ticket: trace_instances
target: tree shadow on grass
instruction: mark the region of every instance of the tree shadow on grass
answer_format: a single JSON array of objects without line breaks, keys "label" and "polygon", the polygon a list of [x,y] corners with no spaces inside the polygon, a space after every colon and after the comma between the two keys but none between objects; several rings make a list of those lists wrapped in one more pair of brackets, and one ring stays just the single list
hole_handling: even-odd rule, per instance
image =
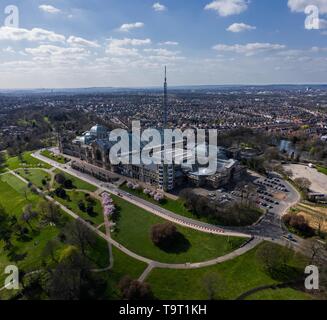
[{"label": "tree shadow on grass", "polygon": [[295,279],[299,279],[302,275],[302,273],[300,269],[292,266],[286,265],[284,265],[277,268],[275,268],[269,272],[270,276],[275,280],[283,282],[294,281]]},{"label": "tree shadow on grass", "polygon": [[182,233],[178,233],[173,243],[165,245],[158,245],[158,248],[167,253],[174,254],[179,254],[187,252],[191,247],[191,243],[189,241]]}]

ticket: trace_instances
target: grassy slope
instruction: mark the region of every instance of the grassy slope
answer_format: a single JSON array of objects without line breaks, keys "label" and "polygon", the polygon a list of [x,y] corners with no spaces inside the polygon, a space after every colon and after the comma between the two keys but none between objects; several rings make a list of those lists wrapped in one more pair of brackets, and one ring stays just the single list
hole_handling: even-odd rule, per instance
[{"label": "grassy slope", "polygon": [[208,222],[206,218],[204,218],[200,219],[191,212],[185,208],[183,201],[166,198],[164,202],[162,203],[161,204],[154,200],[151,196],[144,194],[142,190],[134,190],[129,188],[125,185],[124,185],[120,187],[120,188],[125,191],[136,196],[153,203],[163,208],[173,212],[180,215],[190,218],[205,221],[203,222]]},{"label": "grassy slope", "polygon": [[[278,282],[264,272],[263,267],[256,257],[257,247],[249,252],[237,258],[218,265],[206,268],[191,270],[178,270],[156,269],[152,271],[147,281],[151,286],[157,298],[162,299],[181,299],[192,300],[197,299],[204,300],[209,298],[204,285],[204,279],[209,275],[214,277],[218,276],[219,281],[223,281],[219,295],[226,299],[234,299],[251,289],[261,286],[275,284]],[[286,298],[300,297],[304,299],[309,297],[301,292],[289,289],[289,291],[284,290],[284,293],[291,295]],[[302,261],[294,261],[294,264],[301,265]],[[281,298],[286,297],[286,294],[280,296]],[[275,249],[278,250],[278,245]]]},{"label": "grassy slope", "polygon": [[6,161],[6,165],[9,169],[14,170],[15,170],[22,167],[28,167],[43,168],[47,169],[51,168],[51,166],[39,160],[34,158],[31,156],[31,152],[26,152],[22,154],[23,162],[20,161],[18,157],[12,157],[7,159]]},{"label": "grassy slope", "polygon": [[155,246],[152,242],[150,236],[150,230],[152,225],[165,222],[166,221],[117,197],[112,196],[120,212],[117,224],[117,231],[112,235],[116,240],[131,250],[143,256],[163,262],[176,263],[199,262],[215,258],[226,254],[239,246],[246,240],[238,238],[231,238],[203,233],[202,232],[178,226],[178,230],[182,233],[189,242],[190,246],[186,252],[176,253],[167,253]]},{"label": "grassy slope", "polygon": [[[86,190],[92,192],[96,191],[97,189],[97,187],[86,182],[68,174],[68,173],[60,171],[61,170],[57,169],[54,171],[57,175],[57,173],[62,173],[66,178],[71,180],[72,181],[75,188],[78,189]],[[54,187],[58,187],[58,185],[56,183]]]},{"label": "grassy slope", "polygon": [[54,196],[56,197],[53,198],[77,214],[83,219],[92,222],[92,224],[99,225],[103,223],[103,213],[101,204],[99,200],[92,198],[94,199],[96,204],[94,207],[94,216],[90,216],[85,212],[81,211],[78,206],[78,203],[81,199],[86,205],[85,194],[87,193],[75,191],[66,191],[66,192],[70,199],[70,201]]},{"label": "grassy slope", "polygon": [[53,153],[48,150],[43,150],[41,153],[41,155],[57,162],[61,164],[64,164],[68,162],[68,161],[65,157],[61,156],[57,156],[53,154]]}]

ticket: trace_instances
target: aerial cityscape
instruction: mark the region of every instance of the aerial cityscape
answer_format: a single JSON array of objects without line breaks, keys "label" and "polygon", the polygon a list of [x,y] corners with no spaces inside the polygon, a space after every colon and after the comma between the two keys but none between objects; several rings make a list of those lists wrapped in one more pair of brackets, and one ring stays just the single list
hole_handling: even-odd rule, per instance
[{"label": "aerial cityscape", "polygon": [[[135,0],[121,1],[35,1],[28,7],[25,1],[18,0],[4,5],[4,22],[0,32],[0,300],[96,300],[121,301],[120,315],[137,315],[154,318],[155,308],[142,306],[142,301],[167,301],[194,301],[192,313],[206,315],[206,301],[246,300],[323,301],[327,299],[327,77],[327,6],[325,0],[294,0],[258,1],[232,0],[166,1]],[[189,309],[176,309],[167,302],[161,312],[167,315],[190,315]],[[129,305],[128,301],[138,301],[138,307]]]}]

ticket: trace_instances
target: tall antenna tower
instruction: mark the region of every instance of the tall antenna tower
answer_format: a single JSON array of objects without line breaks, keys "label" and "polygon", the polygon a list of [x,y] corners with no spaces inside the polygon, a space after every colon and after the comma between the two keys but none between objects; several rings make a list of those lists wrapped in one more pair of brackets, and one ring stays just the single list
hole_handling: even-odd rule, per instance
[{"label": "tall antenna tower", "polygon": [[168,100],[167,83],[167,69],[165,65],[165,73],[164,90],[164,95],[163,108],[164,106],[163,115],[163,128],[166,129],[167,127],[168,109]]}]

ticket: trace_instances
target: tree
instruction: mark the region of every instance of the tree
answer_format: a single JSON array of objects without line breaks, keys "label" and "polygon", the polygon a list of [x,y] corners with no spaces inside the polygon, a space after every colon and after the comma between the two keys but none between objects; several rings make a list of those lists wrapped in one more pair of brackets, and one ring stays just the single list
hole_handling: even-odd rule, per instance
[{"label": "tree", "polygon": [[168,248],[171,247],[178,238],[179,234],[175,225],[169,222],[166,223],[160,224],[159,224],[152,226],[151,231],[151,238],[153,242],[156,246]]},{"label": "tree", "polygon": [[78,202],[78,206],[81,211],[85,212],[86,211],[86,207],[84,202],[81,200]]},{"label": "tree", "polygon": [[40,201],[38,205],[38,210],[41,214],[43,219],[47,222],[49,223],[53,223],[57,224],[61,223],[62,217],[62,215],[59,206],[58,206],[52,202],[49,202],[45,200],[41,201]]},{"label": "tree", "polygon": [[300,191],[305,191],[305,192],[309,191],[311,184],[311,182],[306,178],[296,178],[295,180],[294,178],[294,183],[302,190]]},{"label": "tree", "polygon": [[88,248],[93,246],[95,244],[96,240],[94,233],[82,222],[77,220],[75,220],[66,225],[64,232],[66,238],[68,243],[70,243],[74,245],[80,249],[83,256],[86,256],[86,252]]},{"label": "tree", "polygon": [[55,255],[57,250],[59,246],[59,242],[55,239],[52,239],[48,241],[42,252],[42,257],[46,258],[50,256],[52,261],[56,263],[58,263],[58,262]]},{"label": "tree", "polygon": [[72,180],[68,179],[67,178],[63,184],[64,188],[67,189],[73,189],[74,186],[73,185]]},{"label": "tree", "polygon": [[63,185],[64,185],[65,181],[66,181],[66,177],[61,173],[59,173],[55,175],[55,180],[58,184]]},{"label": "tree", "polygon": [[0,240],[2,240],[5,242],[5,246],[4,248],[5,250],[9,250],[10,249],[12,245],[11,240],[12,230],[12,226],[10,217],[7,213],[2,205],[0,203]]},{"label": "tree", "polygon": [[106,286],[106,282],[97,274],[90,271],[95,267],[90,261],[77,250],[70,250],[56,266],[54,270],[50,272],[50,280],[47,285],[47,287],[50,299],[61,300],[88,300],[103,299],[105,294]]},{"label": "tree", "polygon": [[54,191],[56,196],[60,198],[65,199],[67,198],[67,194],[65,190],[66,189],[64,189],[61,187],[58,188]]},{"label": "tree", "polygon": [[31,204],[29,204],[25,206],[23,210],[23,215],[22,213],[21,219],[32,229],[33,229],[30,223],[30,221],[36,217],[37,216],[37,212],[33,211],[33,208]]},{"label": "tree", "polygon": [[153,300],[154,298],[153,294],[149,285],[145,283],[140,282],[136,280],[133,280],[129,277],[127,276],[123,278],[120,281],[118,286],[121,292],[122,298],[128,300]]}]

